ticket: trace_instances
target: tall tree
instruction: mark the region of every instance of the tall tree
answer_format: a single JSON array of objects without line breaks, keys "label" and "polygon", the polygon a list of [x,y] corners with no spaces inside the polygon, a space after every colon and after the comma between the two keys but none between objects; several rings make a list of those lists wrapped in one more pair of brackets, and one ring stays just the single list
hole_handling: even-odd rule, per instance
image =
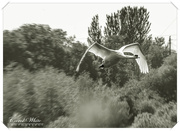
[{"label": "tall tree", "polygon": [[99,27],[99,19],[98,15],[95,15],[92,19],[92,21],[90,27],[88,27],[88,33],[89,37],[88,38],[88,42],[92,43],[90,42],[94,41],[92,42],[96,42],[100,44],[101,44],[102,37],[100,25]]},{"label": "tall tree", "polygon": [[147,36],[150,30],[150,25],[151,25],[149,21],[148,22],[149,17],[149,13],[146,8],[142,7],[138,8],[139,7],[133,7],[128,6],[123,8],[119,11],[118,11],[120,14],[121,24],[122,26],[120,34],[124,35],[125,34],[127,36],[125,41],[127,42],[125,43],[139,42],[141,44]]},{"label": "tall tree", "polygon": [[23,35],[25,39],[25,40],[28,44],[27,50],[30,54],[31,52],[31,57],[30,57],[35,64],[36,62],[36,68],[39,68],[50,64],[50,62],[54,59],[53,54],[52,45],[53,47],[52,41],[51,32],[50,34],[51,28],[47,25],[30,24],[28,25],[24,25],[19,28],[20,31]]},{"label": "tall tree", "polygon": [[106,37],[113,36],[120,36],[124,38],[124,41],[126,44],[134,42],[138,42],[141,44],[147,36],[150,30],[150,22],[148,21],[149,17],[149,12],[143,7],[137,8],[139,7],[133,7],[127,6],[129,7],[125,7],[118,11],[110,15],[106,15],[107,23],[106,21],[106,26],[104,29],[104,33]]},{"label": "tall tree", "polygon": [[120,12],[119,14],[119,12],[117,13],[113,12],[115,13],[111,13],[111,15],[106,15],[106,27],[104,28],[104,32],[105,36],[119,35],[118,34],[120,33],[121,29]]},{"label": "tall tree", "polygon": [[117,13],[115,12],[113,13],[110,14],[112,15],[106,15],[106,26],[104,28],[105,41],[105,45],[109,48],[114,49],[119,49],[120,47],[121,46],[125,44],[124,41],[125,35],[123,35],[121,34],[120,36],[121,26],[120,14],[118,11]]}]

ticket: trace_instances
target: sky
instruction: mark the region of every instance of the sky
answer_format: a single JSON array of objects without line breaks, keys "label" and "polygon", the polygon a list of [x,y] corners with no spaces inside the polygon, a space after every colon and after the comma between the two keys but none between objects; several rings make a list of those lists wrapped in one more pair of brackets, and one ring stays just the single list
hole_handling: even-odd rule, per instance
[{"label": "sky", "polygon": [[172,42],[172,48],[176,50],[176,46],[177,24],[177,10],[175,6],[171,3],[142,3],[137,4],[127,3],[89,3],[79,4],[81,3],[61,4],[50,4],[40,3],[42,4],[32,3],[28,4],[26,3],[22,4],[16,3],[10,3],[4,7],[3,12],[3,30],[7,29],[8,30],[12,30],[17,28],[24,24],[30,24],[34,23],[39,24],[47,24],[53,29],[58,28],[62,29],[67,32],[68,36],[76,36],[76,40],[78,40],[84,43],[87,43],[88,31],[88,27],[91,25],[92,17],[98,14],[99,16],[99,20],[100,26],[104,27],[106,20],[106,14],[110,14],[120,9],[125,6],[139,6],[137,7],[144,6],[150,13],[149,20],[151,24],[151,30],[149,34],[152,34],[153,37],[161,37],[159,36],[165,37],[166,43],[168,40],[168,38],[171,34]]}]

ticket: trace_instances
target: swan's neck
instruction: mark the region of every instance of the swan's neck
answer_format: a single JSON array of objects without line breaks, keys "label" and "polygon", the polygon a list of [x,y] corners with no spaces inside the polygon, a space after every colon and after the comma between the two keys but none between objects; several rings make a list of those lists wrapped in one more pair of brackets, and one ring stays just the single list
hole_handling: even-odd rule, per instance
[{"label": "swan's neck", "polygon": [[130,59],[135,59],[137,57],[134,55],[125,55],[125,54],[118,51],[117,54],[120,56],[118,57]]}]

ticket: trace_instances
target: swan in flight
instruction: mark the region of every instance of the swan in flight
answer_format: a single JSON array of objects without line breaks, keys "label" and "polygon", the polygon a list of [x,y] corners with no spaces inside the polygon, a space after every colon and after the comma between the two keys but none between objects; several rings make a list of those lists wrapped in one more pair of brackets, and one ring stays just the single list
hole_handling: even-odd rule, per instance
[{"label": "swan in flight", "polygon": [[[123,46],[118,50],[113,50],[106,47],[97,43],[93,43],[86,51],[82,57],[77,67],[76,71],[78,72],[81,64],[88,51],[95,54],[97,56],[101,57],[103,59],[102,64],[98,68],[109,67],[118,63],[120,59],[124,58],[127,59],[135,59],[138,65],[141,72],[145,74],[149,72],[149,71],[146,59],[142,52],[140,47],[138,43],[134,43]],[[130,53],[133,55],[127,55],[124,53]]]}]

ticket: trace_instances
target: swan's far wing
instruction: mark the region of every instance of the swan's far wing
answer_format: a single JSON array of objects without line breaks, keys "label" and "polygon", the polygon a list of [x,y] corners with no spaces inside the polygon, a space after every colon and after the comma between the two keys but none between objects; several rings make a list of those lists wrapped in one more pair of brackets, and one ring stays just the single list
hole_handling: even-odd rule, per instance
[{"label": "swan's far wing", "polygon": [[138,58],[136,58],[136,61],[139,66],[139,68],[142,73],[148,73],[149,71],[146,59],[142,52],[138,43],[134,43],[132,44],[126,45],[121,48],[123,48],[122,51],[125,52],[129,52],[133,54],[134,55],[138,55]]}]

